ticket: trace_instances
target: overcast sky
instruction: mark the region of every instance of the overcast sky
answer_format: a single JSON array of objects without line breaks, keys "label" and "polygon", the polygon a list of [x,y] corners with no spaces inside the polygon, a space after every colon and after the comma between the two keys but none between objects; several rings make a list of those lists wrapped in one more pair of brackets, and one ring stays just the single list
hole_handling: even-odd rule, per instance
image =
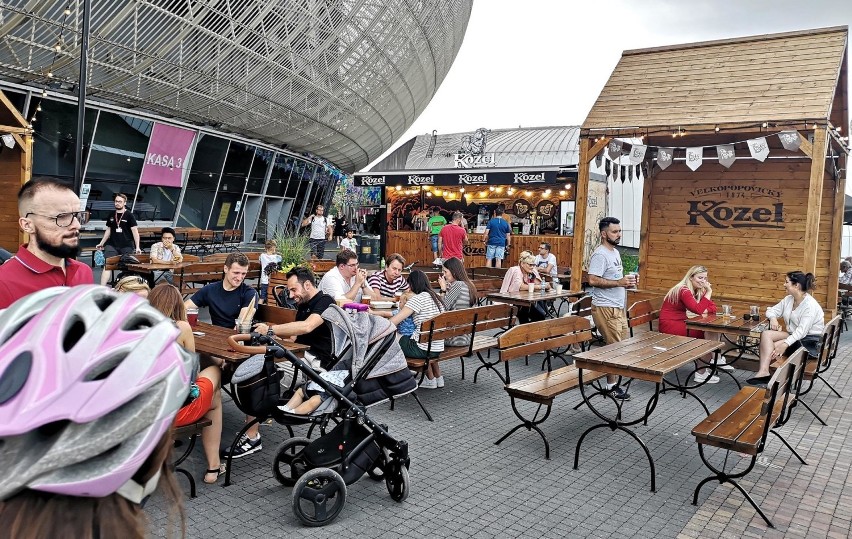
[{"label": "overcast sky", "polygon": [[412,137],[437,130],[439,134],[471,131],[481,127],[498,128],[577,125],[582,123],[617,63],[623,50],[833,26],[852,26],[852,0],[607,0],[599,2],[583,2],[568,0],[475,0],[463,45],[447,76],[433,99],[408,131],[394,143],[388,153]]}]

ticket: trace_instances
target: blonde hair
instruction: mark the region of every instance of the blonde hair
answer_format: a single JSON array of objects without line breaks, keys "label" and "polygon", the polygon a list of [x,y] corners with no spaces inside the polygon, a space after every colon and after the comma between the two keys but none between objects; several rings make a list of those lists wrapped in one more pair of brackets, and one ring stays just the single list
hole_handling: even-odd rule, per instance
[{"label": "blonde hair", "polygon": [[527,251],[524,251],[520,254],[519,259],[519,264],[521,263],[534,264],[535,262],[535,258],[531,253]]},{"label": "blonde hair", "polygon": [[703,294],[703,290],[696,290],[692,283],[691,278],[697,274],[702,273],[707,273],[706,267],[699,265],[695,265],[690,268],[679,282],[668,291],[664,298],[665,302],[677,303],[680,292],[683,288],[687,288],[697,302]]},{"label": "blonde hair", "polygon": [[115,284],[114,289],[115,291],[123,293],[135,293],[142,290],[150,291],[150,288],[146,281],[143,277],[136,275],[129,275],[124,277],[123,277]]}]

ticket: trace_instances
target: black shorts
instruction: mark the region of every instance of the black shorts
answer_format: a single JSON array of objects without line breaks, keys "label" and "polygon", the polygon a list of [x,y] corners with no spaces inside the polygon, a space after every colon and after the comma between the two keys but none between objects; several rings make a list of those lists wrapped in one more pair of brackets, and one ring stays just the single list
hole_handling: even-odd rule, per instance
[{"label": "black shorts", "polygon": [[788,357],[801,347],[804,347],[809,355],[814,358],[818,358],[820,354],[820,344],[821,338],[814,335],[809,335],[796,342],[789,346],[784,355]]}]

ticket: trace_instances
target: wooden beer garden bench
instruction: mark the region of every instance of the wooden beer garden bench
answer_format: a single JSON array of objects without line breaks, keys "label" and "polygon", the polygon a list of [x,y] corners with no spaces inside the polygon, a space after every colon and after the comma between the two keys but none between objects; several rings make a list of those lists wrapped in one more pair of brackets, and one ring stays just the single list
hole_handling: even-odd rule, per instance
[{"label": "wooden beer garden bench", "polygon": [[[470,344],[465,346],[450,346],[445,344],[445,349],[436,356],[426,359],[406,357],[409,368],[420,372],[421,383],[430,362],[460,358],[462,364],[462,380],[465,376],[464,359],[476,355],[482,363],[475,373],[474,381],[479,370],[483,368],[492,369],[502,380],[502,376],[494,367],[499,361],[489,362],[480,354],[497,345],[497,338],[479,333],[486,330],[510,327],[514,324],[514,309],[511,305],[497,304],[444,312],[423,323],[420,329],[419,343],[427,344],[427,355],[432,353],[431,347],[434,340],[444,340],[459,336],[470,335]],[[421,407],[429,420],[433,420],[421,402]]]},{"label": "wooden beer garden bench", "polygon": [[[754,467],[758,456],[764,451],[769,433],[775,434],[802,464],[807,464],[804,460],[776,429],[784,425],[789,418],[791,409],[796,401],[795,389],[801,379],[802,363],[806,351],[800,348],[776,370],[766,388],[750,386],[742,388],[739,392],[695,427],[691,431],[697,442],[701,460],[713,474],[699,482],[695,489],[692,503],[696,506],[701,488],[707,483],[714,480],[720,483],[729,483],[739,490],[770,527],[775,527],[758,505],[736,480],[747,475]],[[704,450],[705,446],[717,447],[727,452],[723,462],[727,463],[728,453],[733,451],[751,456],[750,461],[745,469],[735,473],[733,468],[729,471],[717,468],[707,460]]]},{"label": "wooden beer garden bench", "polygon": [[180,467],[180,466],[192,452],[196,442],[197,438],[205,427],[212,425],[212,421],[207,418],[203,417],[192,424],[174,428],[172,434],[173,442],[177,448],[182,443],[186,444],[184,451],[176,460],[173,465],[174,471],[185,476],[190,484],[190,498],[196,498],[196,486],[195,481],[190,472]]},{"label": "wooden beer garden bench", "polygon": [[[539,426],[549,417],[554,399],[558,396],[579,387],[579,370],[572,364],[551,371],[548,361],[548,372],[507,384],[504,389],[510,397],[512,409],[521,422],[494,443],[498,445],[521,428],[537,432],[545,443],[545,458],[550,460],[550,448],[548,440]],[[583,348],[594,339],[588,319],[580,317],[570,316],[554,319],[541,321],[515,326],[497,338],[500,360],[506,363],[506,373],[508,378],[508,361],[521,357],[543,352],[549,355],[553,349],[565,348],[578,344]],[[538,405],[533,418],[527,419],[516,407],[516,400],[528,401]],[[583,383],[588,384],[605,376],[605,373],[585,370],[583,374]],[[542,407],[546,407],[544,414],[539,418]]]},{"label": "wooden beer garden bench", "polygon": [[186,297],[193,294],[206,284],[220,280],[222,280],[224,272],[222,262],[198,262],[183,268],[178,275],[175,275],[175,282],[182,295]]}]

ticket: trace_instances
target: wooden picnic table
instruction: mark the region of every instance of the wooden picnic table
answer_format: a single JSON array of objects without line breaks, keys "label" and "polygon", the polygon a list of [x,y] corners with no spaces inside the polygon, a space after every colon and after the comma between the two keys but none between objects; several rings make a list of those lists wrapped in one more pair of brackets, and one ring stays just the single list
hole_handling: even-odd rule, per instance
[{"label": "wooden picnic table", "polygon": [[[227,341],[227,336],[237,334],[236,330],[229,328],[225,328],[202,322],[198,322],[193,329],[195,339],[196,351],[220,358],[228,362],[239,363],[251,356],[233,350]],[[304,352],[309,349],[309,346],[286,340],[278,339],[284,348],[290,351],[298,357],[304,357]]]},{"label": "wooden picnic table", "polygon": [[[488,293],[487,296],[490,300],[521,306],[531,307],[538,301],[550,302],[560,301],[565,302],[572,298],[579,298],[586,294],[582,291],[576,292],[572,292],[566,289],[556,292],[553,288],[549,288],[543,293],[537,289],[531,294],[527,291],[522,291],[511,293]],[[558,316],[558,309],[548,309],[548,314],[552,317]]]},{"label": "wooden picnic table", "polygon": [[184,268],[194,263],[192,262],[182,262],[178,263],[149,263],[127,264],[127,270],[149,274],[155,271],[164,271],[171,270],[173,271]]},{"label": "wooden picnic table", "polygon": [[736,351],[737,355],[729,363],[733,363],[739,360],[747,353],[759,356],[758,346],[761,332],[768,328],[768,320],[762,318],[758,321],[750,320],[745,320],[740,316],[708,315],[686,319],[686,326],[688,330],[694,330],[719,333],[726,342],[731,345],[730,351]]},{"label": "wooden picnic table", "polygon": [[[651,471],[651,491],[655,492],[656,486],[654,461],[646,445],[635,432],[627,428],[642,423],[647,424],[647,420],[656,407],[660,394],[675,390],[683,396],[689,395],[696,399],[709,416],[709,411],[701,399],[691,391],[705,383],[689,385],[692,372],[681,382],[681,376],[667,377],[681,367],[688,365],[704,355],[717,350],[723,346],[721,342],[664,334],[650,331],[615,343],[573,355],[575,365],[579,370],[580,388],[585,405],[604,422],[588,428],[581,436],[575,449],[574,469],[578,468],[580,448],[587,435],[597,429],[606,428],[625,432],[638,442],[647,456]],[[583,380],[583,370],[606,373],[655,383],[655,391],[646,405],[642,405],[643,413],[638,419],[626,420],[622,414],[623,403],[610,396],[607,390],[600,388],[588,394]],[[617,412],[611,418],[593,405],[590,398],[598,394],[606,396],[615,402]]]}]

